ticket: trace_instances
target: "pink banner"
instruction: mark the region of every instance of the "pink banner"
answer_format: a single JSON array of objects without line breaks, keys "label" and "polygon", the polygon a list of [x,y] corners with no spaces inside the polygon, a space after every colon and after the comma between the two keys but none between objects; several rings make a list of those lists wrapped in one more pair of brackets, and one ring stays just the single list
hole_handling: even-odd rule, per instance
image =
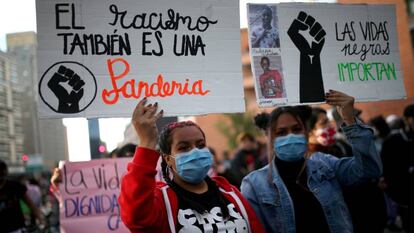
[{"label": "pink banner", "polygon": [[60,190],[60,216],[61,232],[66,233],[90,233],[91,231],[100,233],[113,232],[121,233],[130,231],[125,226],[120,218],[119,211],[118,197],[120,192],[121,179],[126,170],[127,164],[132,158],[120,158],[118,159],[100,159],[84,162],[65,162],[61,164],[61,169],[63,181],[59,188]]}]

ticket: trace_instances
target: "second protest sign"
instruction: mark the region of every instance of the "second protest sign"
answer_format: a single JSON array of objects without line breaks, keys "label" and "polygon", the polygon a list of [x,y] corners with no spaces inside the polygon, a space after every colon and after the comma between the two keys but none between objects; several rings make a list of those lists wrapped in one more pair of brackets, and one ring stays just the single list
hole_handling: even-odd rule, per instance
[{"label": "second protest sign", "polygon": [[287,104],[292,105],[324,102],[324,94],[330,89],[341,91],[355,97],[357,101],[375,101],[391,99],[401,99],[406,96],[400,62],[396,24],[395,5],[363,5],[283,3],[279,4],[248,4],[249,34],[252,68],[255,79],[256,94],[260,108]]},{"label": "second protest sign", "polygon": [[146,96],[153,102],[157,101],[167,116],[230,112],[244,112],[244,96],[242,83],[238,0],[192,0],[182,1],[160,0],[144,1],[122,0],[115,1],[105,0],[68,0],[63,3],[50,0],[38,0],[37,5],[39,79],[39,116],[44,118],[53,117],[129,117],[138,101]]}]

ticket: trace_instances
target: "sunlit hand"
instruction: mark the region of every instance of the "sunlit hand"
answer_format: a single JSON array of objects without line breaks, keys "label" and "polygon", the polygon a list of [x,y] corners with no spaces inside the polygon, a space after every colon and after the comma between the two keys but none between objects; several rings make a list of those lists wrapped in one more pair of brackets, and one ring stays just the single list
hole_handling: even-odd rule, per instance
[{"label": "sunlit hand", "polygon": [[137,133],[140,139],[140,147],[143,147],[151,149],[155,149],[156,147],[158,136],[158,132],[156,124],[159,118],[161,118],[163,114],[163,109],[157,114],[158,105],[156,102],[153,106],[152,104],[146,105],[147,99],[145,98],[139,102],[134,110],[132,118],[132,122]]},{"label": "sunlit hand", "polygon": [[56,167],[53,172],[52,176],[50,180],[51,184],[55,187],[53,188],[57,188],[60,182],[61,184],[62,180],[61,171],[60,169]]},{"label": "sunlit hand", "polygon": [[350,96],[347,95],[341,92],[333,90],[329,90],[325,97],[326,101],[326,103],[336,107],[338,112],[345,124],[350,125],[354,124],[355,122],[354,109],[354,97]]}]

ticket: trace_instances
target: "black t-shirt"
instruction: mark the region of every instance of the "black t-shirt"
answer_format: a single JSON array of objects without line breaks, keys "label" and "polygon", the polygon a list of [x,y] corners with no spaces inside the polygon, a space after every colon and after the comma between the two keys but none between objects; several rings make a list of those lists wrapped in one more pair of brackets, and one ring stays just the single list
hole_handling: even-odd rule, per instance
[{"label": "black t-shirt", "polygon": [[[180,191],[176,192],[178,199],[178,210],[176,231],[180,233],[187,233],[208,232],[214,233],[223,232],[246,233],[248,232],[248,228],[246,220],[243,217],[237,210],[235,205],[226,200],[225,203],[229,212],[229,217],[224,220],[220,205],[220,198],[219,196],[221,192],[214,191],[214,181],[208,180],[208,191],[202,194],[198,194],[187,191],[175,184],[174,188]],[[202,205],[208,212],[200,213],[193,209],[190,203],[184,199],[184,197]]]},{"label": "black t-shirt", "polygon": [[23,227],[24,227],[24,217],[20,206],[19,199],[22,199],[27,190],[25,186],[17,182],[13,181],[6,180],[4,186],[0,190],[0,233],[4,233],[14,231]]},{"label": "black t-shirt", "polygon": [[300,177],[298,185],[296,181],[304,163],[304,159],[296,162],[286,162],[276,158],[275,162],[281,177],[288,190],[290,196],[294,206],[296,233],[306,233],[310,232],[329,233],[330,231],[321,205],[312,192],[308,190],[307,181],[306,169],[304,169]]}]

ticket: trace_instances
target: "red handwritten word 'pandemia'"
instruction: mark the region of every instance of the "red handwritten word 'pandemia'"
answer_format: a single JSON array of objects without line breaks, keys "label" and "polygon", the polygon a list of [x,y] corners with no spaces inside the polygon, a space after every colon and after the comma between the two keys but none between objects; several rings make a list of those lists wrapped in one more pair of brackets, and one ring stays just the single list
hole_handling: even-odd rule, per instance
[{"label": "red handwritten word 'pandemia'", "polygon": [[[115,104],[118,102],[120,95],[125,98],[133,98],[138,99],[143,96],[148,97],[168,97],[176,94],[181,95],[199,95],[203,96],[209,93],[209,90],[203,90],[203,80],[197,80],[191,84],[189,79],[186,79],[184,83],[182,83],[175,81],[165,81],[163,76],[159,74],[154,83],[150,83],[143,81],[138,81],[132,78],[122,82],[121,80],[127,76],[130,70],[130,65],[125,59],[121,58],[115,59],[107,59],[107,66],[111,80],[112,86],[112,90],[104,89],[102,93],[102,99],[104,103],[110,105]],[[123,73],[116,75],[113,68],[116,63],[122,63],[124,68]]]}]

